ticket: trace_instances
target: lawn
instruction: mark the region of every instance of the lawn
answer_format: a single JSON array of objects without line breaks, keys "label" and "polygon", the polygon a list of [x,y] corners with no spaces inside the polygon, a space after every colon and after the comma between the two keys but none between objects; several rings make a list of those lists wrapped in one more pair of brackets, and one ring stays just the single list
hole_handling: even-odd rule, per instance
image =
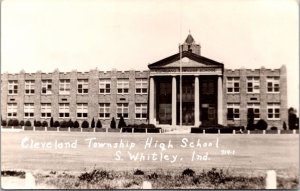
[{"label": "lawn", "polygon": [[[44,171],[65,171],[80,172],[97,168],[119,171],[138,169],[147,170],[160,169],[174,171],[180,171],[186,168],[190,168],[197,170],[216,168],[228,169],[238,173],[251,175],[255,174],[259,175],[264,174],[266,170],[272,169],[282,176],[294,176],[298,174],[299,168],[298,161],[299,143],[298,135],[289,134],[281,135],[266,135],[258,134],[254,135],[238,134],[234,135],[230,134],[219,135],[213,134],[189,134],[181,135],[175,134],[141,134],[111,133],[71,132],[2,132],[1,139],[1,168],[5,170],[16,169],[33,171],[37,170]],[[144,149],[146,140],[152,138],[153,143],[150,148]],[[146,160],[135,160],[129,156],[140,156],[142,152]],[[190,146],[196,146],[199,138],[199,146],[193,148],[188,146],[192,141],[194,144]],[[115,145],[119,146],[121,139],[125,148],[120,147],[114,148]],[[72,148],[70,145],[76,141],[76,147]],[[90,145],[87,139],[93,140]],[[167,148],[169,143],[172,146],[172,148]],[[109,143],[113,144],[111,149]],[[153,155],[157,156],[153,160]]]}]

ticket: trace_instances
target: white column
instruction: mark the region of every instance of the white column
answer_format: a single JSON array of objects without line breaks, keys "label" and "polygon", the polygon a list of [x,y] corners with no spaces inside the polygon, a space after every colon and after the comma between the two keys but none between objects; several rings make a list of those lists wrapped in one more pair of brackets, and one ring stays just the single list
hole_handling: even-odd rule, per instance
[{"label": "white column", "polygon": [[223,122],[223,92],[222,77],[220,76],[218,76],[218,124],[221,124],[222,126]]},{"label": "white column", "polygon": [[199,77],[197,76],[195,76],[194,91],[195,92],[194,99],[195,99],[194,102],[194,119],[195,125],[196,127],[200,125],[200,103],[199,98],[200,100],[199,85]]},{"label": "white column", "polygon": [[174,75],[172,78],[172,126],[175,127],[176,125],[176,113],[177,111],[176,112],[177,102],[176,104],[177,91],[176,78]]},{"label": "white column", "polygon": [[154,124],[155,126],[154,111],[154,105],[155,107],[154,98],[154,81],[153,77],[150,77],[150,83],[149,98],[149,122],[150,124]]}]

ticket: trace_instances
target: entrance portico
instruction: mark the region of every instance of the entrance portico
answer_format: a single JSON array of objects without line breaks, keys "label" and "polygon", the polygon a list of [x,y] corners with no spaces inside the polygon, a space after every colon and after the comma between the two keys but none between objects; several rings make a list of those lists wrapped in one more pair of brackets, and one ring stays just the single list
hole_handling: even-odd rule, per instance
[{"label": "entrance portico", "polygon": [[168,126],[177,127],[181,125],[184,126],[198,126],[201,124],[223,124],[223,119],[222,117],[223,105],[222,101],[223,97],[223,64],[217,62],[201,56],[190,51],[182,51],[181,58],[179,53],[149,65],[150,72],[149,79],[150,83],[149,94],[149,123],[154,124],[157,126]]}]

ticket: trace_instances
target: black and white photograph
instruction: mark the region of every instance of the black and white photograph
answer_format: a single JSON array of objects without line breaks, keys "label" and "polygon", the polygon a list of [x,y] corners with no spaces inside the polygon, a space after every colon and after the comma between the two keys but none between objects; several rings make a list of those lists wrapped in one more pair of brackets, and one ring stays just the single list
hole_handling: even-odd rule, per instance
[{"label": "black and white photograph", "polygon": [[239,189],[299,189],[299,0],[289,0],[136,0],[3,0],[1,7],[1,189],[77,189]]}]

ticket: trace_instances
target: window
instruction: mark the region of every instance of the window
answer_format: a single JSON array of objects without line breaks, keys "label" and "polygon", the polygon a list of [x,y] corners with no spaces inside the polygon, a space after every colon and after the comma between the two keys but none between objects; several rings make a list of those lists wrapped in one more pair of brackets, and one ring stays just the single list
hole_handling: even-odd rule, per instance
[{"label": "window", "polygon": [[16,80],[9,80],[8,83],[8,94],[10,95],[14,95],[18,94],[18,81]]},{"label": "window", "polygon": [[62,103],[60,104],[59,105],[59,118],[68,118],[69,116],[69,104],[67,103]]},{"label": "window", "polygon": [[77,81],[77,90],[78,94],[87,94],[88,92],[88,80],[86,79],[81,79]]},{"label": "window", "polygon": [[267,107],[268,115],[268,119],[272,120],[273,119],[280,119],[280,104],[278,103],[268,103]]},{"label": "window", "polygon": [[249,110],[252,110],[254,114],[254,118],[255,120],[259,120],[260,118],[260,104],[258,103],[248,103],[247,106],[247,110],[249,114]]},{"label": "window", "polygon": [[260,83],[259,79],[260,81],[259,77],[247,77],[247,92],[250,93],[260,93]]},{"label": "window", "polygon": [[8,103],[7,106],[7,118],[16,118],[17,116],[17,104],[15,103]]},{"label": "window", "polygon": [[270,93],[274,93],[279,92],[279,77],[267,77],[267,92]]},{"label": "window", "polygon": [[106,79],[100,79],[99,82],[99,93],[102,94],[110,94],[110,87],[111,83],[110,80]]},{"label": "window", "polygon": [[118,79],[117,84],[117,93],[120,94],[128,94],[129,90],[129,80],[127,79]]},{"label": "window", "polygon": [[238,103],[228,103],[227,106],[227,119],[230,120],[239,120],[240,118],[240,104]]},{"label": "window", "polygon": [[42,80],[42,85],[41,86],[42,92],[40,93],[45,94],[51,94],[52,92],[52,80]]},{"label": "window", "polygon": [[123,116],[123,118],[128,118],[128,103],[118,103],[117,106],[117,118],[121,118],[119,117]]},{"label": "window", "polygon": [[109,119],[110,117],[110,103],[99,103],[99,118],[104,119]]},{"label": "window", "polygon": [[25,95],[30,95],[34,94],[35,85],[35,81],[33,80],[26,80],[25,83]]},{"label": "window", "polygon": [[61,94],[65,95],[70,94],[70,80],[68,79],[62,79],[61,81],[60,79],[59,86],[59,94]]},{"label": "window", "polygon": [[34,104],[32,103],[25,103],[24,106],[24,118],[33,118],[34,116]]},{"label": "window", "polygon": [[147,117],[147,104],[145,103],[136,103],[135,109],[136,119],[146,119]]},{"label": "window", "polygon": [[77,105],[77,118],[87,118],[88,116],[88,104],[86,103],[80,103],[78,104]]},{"label": "window", "polygon": [[50,118],[51,116],[51,103],[42,103],[41,106],[41,118]]},{"label": "window", "polygon": [[240,86],[239,77],[228,77],[227,80],[227,93],[239,93]]},{"label": "window", "polygon": [[145,79],[136,79],[135,85],[136,87],[136,94],[146,94],[147,92],[147,87],[148,83],[147,81],[149,80]]}]

